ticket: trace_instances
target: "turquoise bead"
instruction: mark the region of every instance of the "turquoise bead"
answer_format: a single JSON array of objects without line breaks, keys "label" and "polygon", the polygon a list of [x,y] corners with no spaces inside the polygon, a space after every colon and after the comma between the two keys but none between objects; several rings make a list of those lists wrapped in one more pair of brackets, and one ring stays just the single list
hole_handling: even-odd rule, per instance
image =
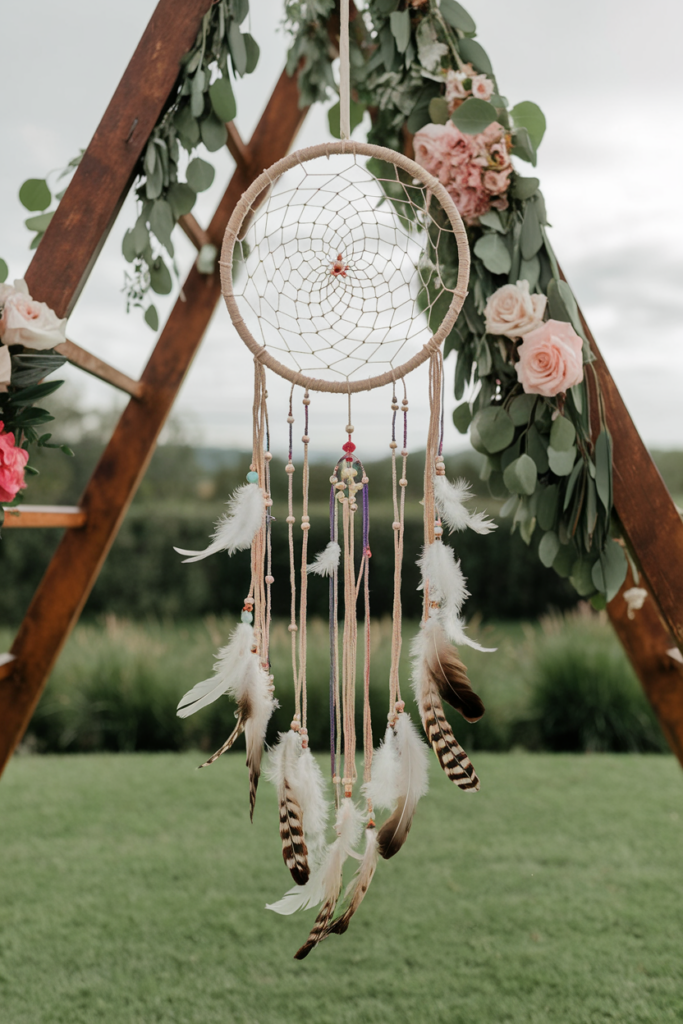
[{"label": "turquoise bead", "polygon": [[258,473],[254,471],[247,472],[246,478],[249,483],[258,483]]},{"label": "turquoise bead", "polygon": [[241,622],[251,624],[253,621],[253,613],[242,610],[241,615]]}]

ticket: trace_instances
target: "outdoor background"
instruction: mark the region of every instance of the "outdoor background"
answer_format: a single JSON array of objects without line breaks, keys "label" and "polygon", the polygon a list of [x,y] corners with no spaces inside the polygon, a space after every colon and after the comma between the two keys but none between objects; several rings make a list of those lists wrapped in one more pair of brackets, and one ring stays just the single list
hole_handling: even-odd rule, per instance
[{"label": "outdoor background", "polygon": [[[470,675],[488,710],[478,725],[452,721],[483,782],[476,798],[454,791],[431,758],[430,787],[402,854],[380,867],[365,902],[343,938],[330,937],[303,965],[292,960],[314,917],[278,918],[262,909],[289,886],[279,847],[275,790],[262,780],[251,827],[242,746],[207,771],[194,770],[235,724],[227,698],[183,722],[174,715],[179,696],[207,675],[241,608],[249,559],[243,554],[184,566],[172,547],[202,548],[232,489],[244,480],[250,436],[250,360],[219,307],[111,554],[50,680],[19,752],[0,782],[0,1024],[145,1022],[268,1024],[427,1021],[437,1024],[658,1024],[682,1019],[681,850],[683,815],[680,770],[606,617],[581,604],[567,581],[545,569],[504,520],[491,536],[459,535],[453,540],[472,593],[466,609],[470,634],[497,653],[465,652]],[[508,97],[538,101],[549,121],[537,168],[552,224],[551,241],[642,435],[678,505],[683,507],[683,292],[683,226],[675,176],[681,160],[681,7],[667,0],[560,4],[471,0],[466,4]],[[63,166],[87,143],[154,7],[154,0],[117,0],[117,4],[38,0],[2,11],[3,160],[0,164],[1,255],[18,278],[28,265],[30,237],[17,196],[21,181]],[[47,402],[55,414],[54,435],[75,449],[75,457],[38,451],[27,502],[76,504],[124,402],[106,386],[65,366],[67,385]],[[386,722],[393,545],[386,446],[388,417],[377,403],[356,401],[356,436],[372,482],[372,711],[376,741]],[[156,339],[138,314],[125,315],[121,239],[134,214],[130,200],[124,207],[69,324],[68,337],[137,378]],[[274,431],[275,607],[273,663],[281,706],[271,721],[270,743],[292,714],[283,464],[286,389],[271,380],[271,415],[284,429]],[[61,531],[12,529],[0,540],[0,651],[7,650]],[[420,613],[416,559],[421,540],[421,440],[427,432],[426,382],[419,372],[410,382],[411,428],[405,570],[403,683],[410,710],[408,647]],[[252,0],[252,31],[262,48],[259,70],[239,84],[237,125],[247,139],[285,62],[278,0]],[[325,545],[328,479],[346,412],[326,403],[316,408],[311,548]],[[327,624],[313,618],[309,662],[311,740],[327,772]],[[477,508],[500,511],[478,478],[480,460],[447,419],[447,473],[471,479]],[[217,179],[193,212],[206,223],[233,166],[228,153],[212,155]],[[302,145],[327,137],[325,110],[312,111],[297,141]],[[310,606],[326,615],[326,585],[312,580]],[[181,279],[194,257],[188,242],[177,232]],[[164,319],[175,296],[157,302]],[[455,403],[447,382],[447,413]]]}]

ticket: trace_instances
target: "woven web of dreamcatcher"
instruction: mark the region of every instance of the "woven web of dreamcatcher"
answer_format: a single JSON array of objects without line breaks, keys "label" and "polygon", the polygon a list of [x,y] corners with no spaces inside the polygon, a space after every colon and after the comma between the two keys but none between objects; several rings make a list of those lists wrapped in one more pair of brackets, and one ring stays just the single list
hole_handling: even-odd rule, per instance
[{"label": "woven web of dreamcatcher", "polygon": [[[373,176],[357,153],[299,163],[278,177],[235,244],[234,291],[240,313],[254,338],[288,369],[330,381],[348,381],[392,371],[411,357],[432,337],[429,320],[439,321],[451,302],[456,284],[453,258],[446,269],[440,265],[441,254],[457,249],[451,224],[425,185],[404,175],[394,164],[383,164],[387,177]],[[430,317],[437,303],[441,316]]]}]

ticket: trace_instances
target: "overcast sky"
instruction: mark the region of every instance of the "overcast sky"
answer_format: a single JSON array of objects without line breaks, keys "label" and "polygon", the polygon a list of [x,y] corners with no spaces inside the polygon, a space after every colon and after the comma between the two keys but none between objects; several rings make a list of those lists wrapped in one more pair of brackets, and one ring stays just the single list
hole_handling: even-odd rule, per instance
[{"label": "overcast sky", "polygon": [[[540,150],[538,172],[547,203],[553,244],[640,432],[651,447],[683,447],[683,215],[680,194],[683,161],[681,39],[683,32],[683,5],[672,0],[576,0],[570,5],[550,0],[471,0],[466,6],[478,24],[478,38],[491,56],[500,86],[512,103],[532,99],[545,111],[549,128]],[[153,10],[155,0],[119,0],[109,4],[78,0],[3,3],[0,26],[5,43],[0,69],[4,158],[0,164],[0,255],[10,264],[10,277],[22,276],[29,261],[29,236],[17,195],[21,182],[64,166],[89,140]],[[250,360],[221,305],[180,395],[175,416],[190,441],[246,449],[250,439]],[[133,222],[133,204],[128,200],[69,323],[68,337],[135,377],[142,371],[155,338],[136,312],[127,317],[121,292],[125,264],[119,250],[123,233]],[[285,38],[279,27],[282,5],[274,0],[252,0],[252,30],[263,51],[258,70],[238,85],[238,128],[248,138],[285,61]],[[358,398],[354,411],[359,440],[368,455],[382,452],[384,412]],[[108,387],[71,368],[66,372],[80,405],[94,408],[117,401]],[[200,222],[207,223],[232,170],[228,152],[211,155],[217,170],[216,182],[194,211]],[[321,447],[334,448],[345,410],[326,405],[315,432]],[[426,407],[424,380],[418,378],[410,383],[415,447],[419,446]],[[307,119],[296,145],[309,144],[328,138],[325,113],[316,109]],[[184,271],[192,264],[193,250],[177,229],[179,261]],[[284,390],[271,383],[273,417],[280,417]],[[462,447],[463,439],[450,427],[450,448]],[[172,301],[156,302],[165,318]],[[447,380],[452,380],[452,358],[447,365]]]}]

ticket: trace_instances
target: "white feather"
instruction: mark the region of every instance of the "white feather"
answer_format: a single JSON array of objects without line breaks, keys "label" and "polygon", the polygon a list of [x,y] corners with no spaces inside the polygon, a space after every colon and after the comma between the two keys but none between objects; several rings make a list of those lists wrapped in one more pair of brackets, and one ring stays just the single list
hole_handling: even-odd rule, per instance
[{"label": "white feather", "polygon": [[321,849],[324,845],[329,813],[329,807],[325,794],[325,782],[320,766],[307,746],[302,752],[297,764],[296,783],[296,792],[298,801],[302,809],[305,837],[312,864],[316,863]]},{"label": "white feather", "polygon": [[399,769],[397,781],[399,796],[406,796],[406,809],[411,816],[418,801],[428,790],[428,751],[409,715],[405,712],[399,714],[395,727]]},{"label": "white feather", "polygon": [[325,549],[317,554],[313,562],[307,565],[307,573],[327,577],[332,576],[334,572],[339,566],[341,551],[340,545],[334,541],[330,541],[327,545]]},{"label": "white feather", "polygon": [[279,734],[277,743],[269,753],[269,761],[265,776],[282,792],[286,778],[292,794],[301,808],[305,839],[311,864],[315,866],[321,848],[324,844],[329,812],[329,807],[325,797],[325,783],[321,769],[308,747],[302,749],[300,733],[290,729],[287,733]]},{"label": "white feather", "polygon": [[349,855],[354,853],[354,849],[359,840],[363,824],[361,815],[351,799],[345,798],[338,811],[335,826],[337,837],[328,847],[320,864],[311,874],[307,883],[303,886],[296,886],[286,892],[282,899],[266,908],[282,915],[287,915],[316,906],[339,891],[341,883],[341,875],[344,862]]},{"label": "white feather", "polygon": [[486,518],[486,513],[472,512],[464,507],[464,503],[469,501],[472,497],[469,483],[462,478],[454,482],[448,481],[445,476],[436,476],[434,482],[434,495],[437,509],[443,521],[449,528],[451,532],[462,530],[467,527],[484,536],[497,528],[497,524]]},{"label": "white feather", "polygon": [[461,567],[460,560],[456,561],[453,549],[441,540],[437,540],[423,548],[418,563],[422,573],[422,580],[419,589],[423,589],[428,581],[430,601],[438,602],[438,609],[430,609],[430,616],[438,619],[451,641],[457,644],[464,644],[482,652],[491,652],[495,650],[486,648],[469,638],[465,632],[460,613],[465,600],[470,596]]},{"label": "white feather", "polygon": [[371,780],[362,787],[362,791],[375,809],[393,810],[399,797],[398,781],[399,763],[399,757],[396,744],[396,735],[394,730],[391,726],[387,726],[385,737],[379,748],[373,753],[372,770]]},{"label": "white feather", "polygon": [[228,502],[228,512],[223,514],[216,524],[215,530],[212,535],[213,541],[205,550],[197,552],[178,548],[173,548],[177,553],[187,556],[183,562],[196,562],[220,551],[226,550],[230,556],[236,551],[246,549],[250,547],[256,534],[262,525],[265,511],[265,498],[263,492],[257,483],[247,483],[237,488]]},{"label": "white feather", "polygon": [[180,699],[177,714],[180,718],[185,718],[211,703],[226,693],[238,700],[245,694],[248,683],[249,671],[255,664],[258,669],[258,657],[251,652],[253,640],[253,627],[246,623],[240,623],[233,632],[227,645],[219,650],[214,668],[215,676],[198,683]]}]

